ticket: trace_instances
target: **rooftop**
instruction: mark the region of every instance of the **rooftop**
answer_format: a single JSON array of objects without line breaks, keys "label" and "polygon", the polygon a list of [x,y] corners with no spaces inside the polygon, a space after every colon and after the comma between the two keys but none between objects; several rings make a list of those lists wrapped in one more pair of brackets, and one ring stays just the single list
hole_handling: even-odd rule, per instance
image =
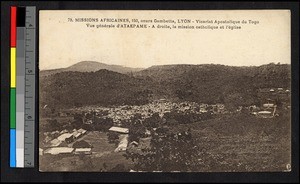
[{"label": "rooftop", "polygon": [[114,126],[110,128],[109,131],[113,131],[123,133],[129,133],[129,129],[128,128],[116,127],[115,128]]},{"label": "rooftop", "polygon": [[70,133],[65,133],[61,135],[57,138],[57,139],[61,141],[65,141],[66,138],[69,138],[74,135]]},{"label": "rooftop", "polygon": [[75,152],[86,152],[91,151],[92,148],[77,148],[76,147]]},{"label": "rooftop", "polygon": [[73,153],[71,152],[75,149],[74,148],[64,147],[57,147],[53,148],[50,148],[44,151],[45,154],[48,154],[46,153],[50,154],[55,155],[63,153]]}]

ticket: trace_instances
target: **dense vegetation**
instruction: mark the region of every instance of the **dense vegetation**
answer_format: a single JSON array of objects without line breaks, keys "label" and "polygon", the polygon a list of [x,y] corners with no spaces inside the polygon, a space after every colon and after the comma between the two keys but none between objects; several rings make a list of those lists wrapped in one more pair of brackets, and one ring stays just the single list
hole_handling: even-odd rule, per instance
[{"label": "dense vegetation", "polygon": [[165,98],[174,101],[192,101],[200,103],[223,103],[228,107],[235,107],[241,105],[248,105],[260,103],[257,97],[257,90],[261,88],[290,88],[290,65],[271,64],[255,67],[236,67],[220,65],[178,65],[156,66],[134,73],[123,74],[106,70],[101,70],[94,72],[83,72],[65,71],[51,75],[41,75],[40,80],[40,105],[59,108],[90,105],[120,105],[124,104],[133,105],[138,105],[145,104],[155,99]]},{"label": "dense vegetation", "polygon": [[180,131],[175,133],[168,130],[168,128],[159,128],[154,131],[151,140],[150,147],[142,149],[140,153],[130,152],[132,151],[127,151],[124,155],[127,159],[131,159],[134,163],[134,170],[139,171],[161,171],[165,172],[178,171],[193,171],[198,170],[197,151],[198,149],[196,145],[193,140],[190,130],[186,131]]}]

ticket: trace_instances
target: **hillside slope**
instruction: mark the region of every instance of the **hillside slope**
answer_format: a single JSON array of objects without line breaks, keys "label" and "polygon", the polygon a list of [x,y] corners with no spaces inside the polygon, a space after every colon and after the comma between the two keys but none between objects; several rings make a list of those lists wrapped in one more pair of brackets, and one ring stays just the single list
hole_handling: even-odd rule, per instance
[{"label": "hillside slope", "polygon": [[285,88],[290,89],[290,65],[280,65],[270,64],[257,67],[237,67],[218,65],[179,65],[155,66],[144,70],[129,74],[123,74],[106,70],[101,70],[94,72],[82,72],[66,71],[48,76],[40,77],[40,105],[51,104],[55,107],[59,105],[63,107],[70,106],[95,105],[143,104],[155,99],[164,98],[174,101],[192,101],[200,103],[223,103],[235,106],[242,105],[258,104],[257,90],[261,88]]},{"label": "hillside slope", "polygon": [[52,75],[58,73],[69,71],[88,72],[93,72],[104,69],[120,73],[124,74],[132,72],[136,72],[142,70],[141,68],[134,68],[126,67],[118,65],[111,65],[94,61],[83,61],[66,68],[55,69],[47,70],[41,70],[40,73],[40,77]]}]

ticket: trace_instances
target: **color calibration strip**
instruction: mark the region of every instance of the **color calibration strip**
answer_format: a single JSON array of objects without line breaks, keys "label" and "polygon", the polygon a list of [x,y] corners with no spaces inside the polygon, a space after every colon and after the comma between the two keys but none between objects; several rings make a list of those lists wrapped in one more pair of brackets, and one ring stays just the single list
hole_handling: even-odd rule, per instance
[{"label": "color calibration strip", "polygon": [[34,118],[35,76],[35,7],[21,7],[11,6],[11,39],[10,50],[11,54],[10,61],[11,71],[10,94],[10,167],[16,167],[20,168],[27,167],[34,167]]},{"label": "color calibration strip", "polygon": [[10,167],[16,167],[16,20],[17,8],[15,7],[11,7],[11,31],[10,36],[11,40],[10,41],[10,69],[11,67],[10,73],[11,77],[10,84]]}]

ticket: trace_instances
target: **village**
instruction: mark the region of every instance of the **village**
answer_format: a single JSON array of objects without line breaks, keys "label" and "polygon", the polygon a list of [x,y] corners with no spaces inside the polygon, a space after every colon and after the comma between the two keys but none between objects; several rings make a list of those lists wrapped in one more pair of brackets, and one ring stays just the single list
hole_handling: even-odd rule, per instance
[{"label": "village", "polygon": [[[185,102],[177,103],[171,102],[166,99],[160,99],[144,105],[138,106],[132,105],[128,105],[105,107],[82,107],[59,112],[59,117],[71,117],[76,113],[82,114],[83,116],[81,124],[72,130],[63,129],[59,131],[59,126],[55,131],[43,133],[43,139],[40,144],[39,153],[41,156],[46,155],[84,155],[97,157],[101,152],[101,143],[91,137],[96,136],[101,137],[102,145],[107,144],[110,148],[110,152],[106,151],[106,154],[130,151],[137,152],[145,148],[150,147],[151,137],[154,135],[151,135],[156,128],[146,128],[142,136],[135,139],[130,138],[130,128],[123,122],[131,122],[136,115],[139,114],[139,122],[142,124],[146,119],[150,118],[157,113],[162,120],[171,112],[186,115],[191,114],[200,115],[209,115],[209,117],[220,117],[227,114],[245,113],[258,118],[274,118],[280,116],[280,111],[278,111],[278,104],[276,104],[276,100],[271,99],[275,93],[284,95],[289,94],[289,90],[280,88],[272,89],[265,89],[259,92],[265,99],[261,105],[240,106],[234,111],[229,111],[224,104],[219,103],[215,104],[200,104],[193,102]],[[88,130],[83,127],[88,126],[93,126],[95,118],[110,119],[114,122],[108,129],[108,131]],[[282,103],[280,108],[289,109],[291,104],[286,103]],[[110,141],[110,136],[111,132],[114,137],[114,141]],[[94,149],[94,147],[98,147],[98,149]]]},{"label": "village", "polygon": [[[79,108],[74,112],[84,112],[83,124],[93,124],[93,117],[87,118],[92,111],[94,116],[101,116],[101,118],[109,118],[113,120],[114,124],[109,130],[110,131],[119,133],[118,140],[119,138],[119,144],[115,150],[116,151],[126,151],[127,145],[139,145],[136,141],[131,142],[133,143],[128,144],[128,137],[129,129],[122,127],[122,122],[127,120],[131,121],[135,114],[141,114],[141,121],[152,116],[154,113],[158,113],[161,118],[163,117],[165,113],[168,113],[174,110],[177,112],[202,114],[205,113],[227,113],[224,104],[218,104],[212,105],[204,104],[198,105],[197,103],[191,102],[176,103],[172,103],[164,99],[159,100],[146,105],[138,106],[130,106],[126,105],[117,107],[113,107],[109,108],[105,107],[100,107],[96,108],[92,107],[87,107]],[[81,144],[81,147],[74,147],[74,142],[78,142],[80,140],[87,134],[87,130],[80,128],[71,131],[65,130],[58,130],[51,132],[44,132],[45,137],[43,141],[43,147],[40,146],[40,155],[49,154],[53,155],[62,154],[92,154],[92,145],[87,143]],[[67,112],[64,112],[59,114],[62,116],[67,116]],[[147,130],[146,134],[150,137],[151,134]]]},{"label": "village", "polygon": [[[203,103],[199,104],[194,102],[185,102],[177,103],[171,102],[165,99],[160,99],[151,103],[139,106],[134,106],[126,105],[114,107],[84,107],[73,109],[76,111],[85,112],[85,115],[94,111],[96,116],[101,116],[104,118],[111,118],[117,125],[121,126],[121,122],[124,120],[129,120],[136,114],[140,114],[142,119],[143,120],[150,117],[155,113],[158,113],[161,118],[167,113],[172,111],[180,113],[210,114],[221,114],[234,113],[226,109],[224,104],[220,103],[214,104],[207,104]],[[289,101],[290,90],[281,88],[267,88],[258,90],[258,96],[260,96],[264,99],[261,105],[239,106],[237,107],[236,112],[240,112],[245,108],[249,113],[258,117],[269,118],[276,116],[276,112],[277,106],[275,98],[281,98],[281,102],[284,108],[290,108],[290,104],[285,101]],[[91,119],[84,122],[88,124],[93,122]]]}]

